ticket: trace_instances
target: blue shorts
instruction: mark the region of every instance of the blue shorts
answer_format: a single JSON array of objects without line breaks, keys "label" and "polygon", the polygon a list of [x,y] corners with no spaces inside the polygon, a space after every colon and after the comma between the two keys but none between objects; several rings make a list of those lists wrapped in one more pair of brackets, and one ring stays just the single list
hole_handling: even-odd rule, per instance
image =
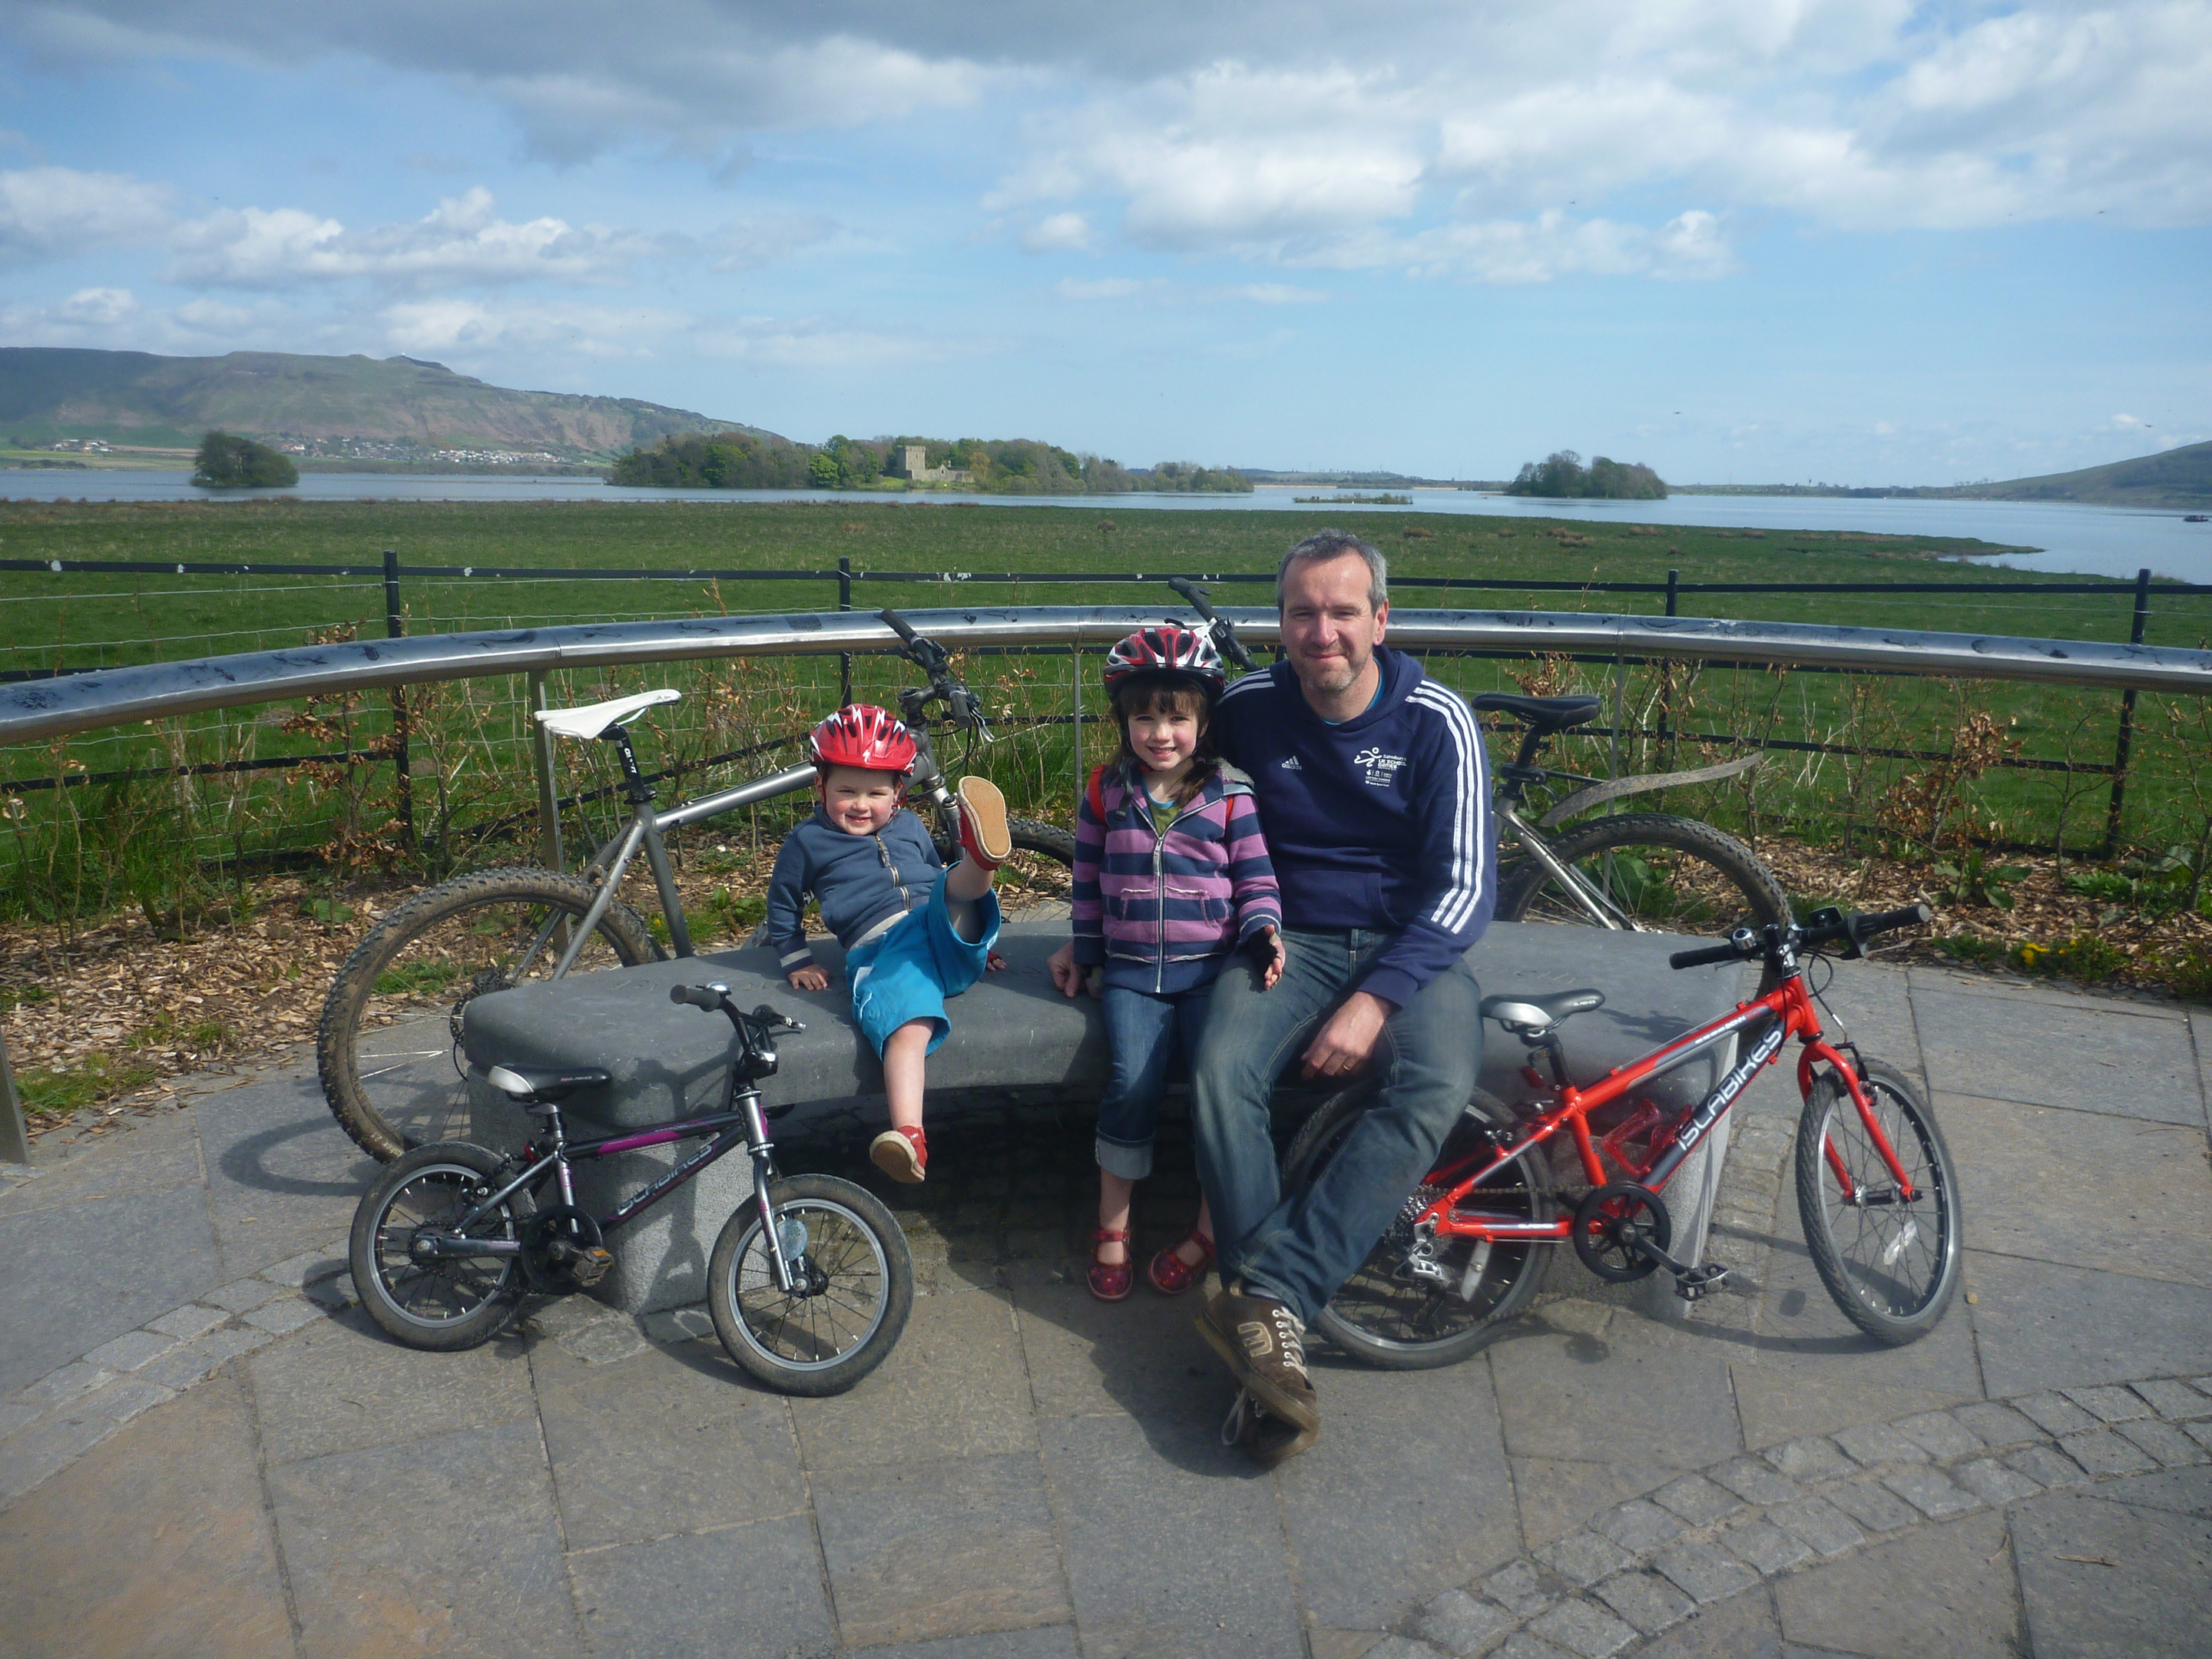
[{"label": "blue shorts", "polygon": [[879,1058],[890,1035],[911,1021],[928,1019],[934,1027],[927,1052],[933,1054],[951,1032],[944,1000],[970,988],[985,973],[988,951],[999,934],[1000,917],[995,894],[988,891],[977,902],[983,936],[973,944],[961,938],[952,924],[945,895],[945,875],[940,873],[928,899],[878,936],[848,951],[845,961],[855,1020]]}]

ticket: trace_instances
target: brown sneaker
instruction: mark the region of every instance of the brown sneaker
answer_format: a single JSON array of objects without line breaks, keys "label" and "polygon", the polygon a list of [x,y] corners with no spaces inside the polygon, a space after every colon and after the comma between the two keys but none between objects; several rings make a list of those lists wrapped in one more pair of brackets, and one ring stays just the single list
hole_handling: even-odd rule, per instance
[{"label": "brown sneaker", "polygon": [[1222,1358],[1242,1386],[1273,1414],[1301,1431],[1319,1431],[1320,1419],[1316,1392],[1308,1376],[1303,1347],[1303,1325],[1297,1314],[1280,1301],[1243,1294],[1239,1285],[1214,1295],[1195,1320],[1200,1334]]},{"label": "brown sneaker", "polygon": [[962,777],[958,787],[958,831],[960,842],[967,856],[984,870],[995,870],[1011,856],[1012,844],[1004,795],[988,779],[971,775]]},{"label": "brown sneaker", "polygon": [[1241,1448],[1262,1466],[1271,1468],[1310,1448],[1321,1437],[1318,1428],[1302,1430],[1269,1413],[1248,1390],[1240,1389],[1220,1431],[1224,1445]]},{"label": "brown sneaker", "polygon": [[897,1127],[883,1132],[874,1138],[870,1147],[870,1160],[893,1180],[906,1184],[920,1184],[925,1181],[927,1153],[925,1134],[919,1127]]}]

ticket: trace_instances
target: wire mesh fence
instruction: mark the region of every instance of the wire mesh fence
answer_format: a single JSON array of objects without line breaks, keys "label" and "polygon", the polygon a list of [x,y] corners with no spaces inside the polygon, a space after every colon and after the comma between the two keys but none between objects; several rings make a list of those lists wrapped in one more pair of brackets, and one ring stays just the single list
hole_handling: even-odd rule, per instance
[{"label": "wire mesh fence", "polygon": [[[2187,848],[2201,867],[2212,826],[2203,765],[2212,733],[2200,698],[1731,663],[1433,651],[1423,654],[1430,674],[1460,690],[1589,691],[1606,699],[1606,717],[1559,740],[1552,759],[1587,777],[1689,766],[1759,747],[1771,757],[1757,772],[1671,796],[1665,804],[1757,838],[1784,832],[1844,848],[1966,843],[2091,855],[2126,845]],[[7,914],[64,920],[135,902],[153,914],[198,884],[284,862],[440,875],[534,849],[537,833],[528,688],[516,677],[451,680],[193,714],[0,750]],[[386,635],[520,630],[568,623],[973,603],[1140,603],[1179,611],[1162,571],[951,571],[832,567],[701,569],[423,565],[387,556],[377,565],[3,559],[1,677],[15,679]],[[1945,580],[1852,583],[1487,580],[1412,573],[1393,577],[1399,608],[1572,611],[1864,623],[1959,633],[2202,646],[2212,634],[2212,589],[2179,584]],[[552,674],[544,691],[553,703],[581,703],[665,684],[686,694],[640,729],[641,750],[676,793],[695,793],[787,764],[804,730],[845,696],[892,703],[912,670],[889,655],[687,661]],[[1066,821],[1080,775],[1111,747],[1095,659],[1042,648],[970,656],[961,665],[1002,732],[988,754],[948,758],[995,776],[1025,816]],[[572,847],[611,833],[620,806],[593,746],[568,744],[555,751]],[[804,797],[692,830],[694,837],[773,842]],[[1271,574],[1198,568],[1224,605],[1267,603]]]}]

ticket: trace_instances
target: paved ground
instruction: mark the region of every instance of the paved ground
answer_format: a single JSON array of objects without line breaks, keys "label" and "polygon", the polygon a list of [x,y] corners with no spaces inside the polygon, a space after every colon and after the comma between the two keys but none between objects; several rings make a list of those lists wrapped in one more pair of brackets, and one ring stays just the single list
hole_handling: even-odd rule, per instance
[{"label": "paved ground", "polygon": [[[1217,1443],[1229,1389],[1178,1303],[1092,1304],[1079,1285],[1088,1128],[1047,1106],[990,1112],[932,1133],[938,1179],[904,1212],[925,1287],[902,1346],[878,1375],[842,1400],[795,1402],[754,1389],[684,1315],[638,1324],[582,1300],[546,1305],[510,1340],[457,1358],[411,1353],[375,1338],[347,1303],[336,1249],[370,1168],[331,1125],[303,1065],[200,1084],[191,1105],[92,1145],[46,1147],[36,1175],[0,1185],[0,1656],[348,1654],[1030,1656],[1504,1656],[2212,1654],[2212,1195],[2204,1018],[1949,974],[1856,965],[1840,969],[1835,1000],[1866,1044],[1924,1077],[1965,1176],[1971,1300],[1913,1348],[1873,1348],[1829,1304],[1804,1255],[1785,1172],[1795,1091],[1771,1074],[1741,1108],[1713,1252],[1747,1282],[1685,1320],[1573,1295],[1554,1297],[1480,1358],[1442,1372],[1389,1375],[1321,1358],[1324,1440],[1271,1477]],[[842,1132],[793,1146],[794,1162],[861,1173],[857,1146]],[[1188,1178],[1139,1212],[1152,1243],[1185,1221]]]}]

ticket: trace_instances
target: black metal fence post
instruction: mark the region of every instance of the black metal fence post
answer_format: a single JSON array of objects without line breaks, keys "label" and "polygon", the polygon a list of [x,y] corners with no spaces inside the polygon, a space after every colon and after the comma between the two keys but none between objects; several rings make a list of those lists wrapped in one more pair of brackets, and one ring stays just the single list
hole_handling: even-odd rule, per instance
[{"label": "black metal fence post", "polygon": [[[2103,852],[2108,859],[2117,850],[2120,834],[2127,771],[2130,757],[2137,690],[2130,686],[2124,693],[2118,733],[2112,781]],[[2148,612],[2151,571],[2147,568],[2139,569],[2136,584],[2130,644],[2143,644]]]},{"label": "black metal fence post", "polygon": [[[411,852],[416,847],[415,818],[412,796],[409,714],[404,689],[396,685],[390,689],[392,758],[396,769],[398,810],[404,844]],[[383,580],[386,613],[387,638],[397,640],[404,636],[404,622],[399,584],[399,565],[396,550],[387,549],[383,551]]]},{"label": "black metal fence post", "polygon": [[[839,611],[852,611],[852,574],[850,558],[842,556],[838,561]],[[852,655],[847,653],[840,654],[841,684],[840,708],[852,703]]]}]

